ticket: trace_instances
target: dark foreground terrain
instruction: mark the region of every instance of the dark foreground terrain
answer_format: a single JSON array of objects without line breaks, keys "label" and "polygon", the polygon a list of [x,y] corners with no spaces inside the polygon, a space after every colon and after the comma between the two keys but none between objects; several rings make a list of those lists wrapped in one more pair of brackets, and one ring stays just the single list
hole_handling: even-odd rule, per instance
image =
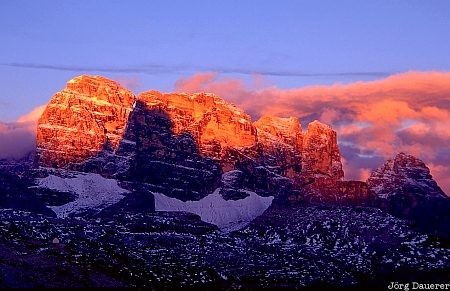
[{"label": "dark foreground terrain", "polygon": [[386,289],[390,281],[407,282],[450,282],[450,250],[449,245],[430,236],[412,231],[407,222],[393,217],[377,209],[360,207],[334,207],[303,205],[296,209],[270,208],[246,228],[229,234],[221,232],[213,225],[202,222],[198,216],[186,213],[166,212],[130,213],[98,216],[93,218],[77,218],[57,219],[33,213],[6,209],[0,210],[0,287],[147,287],[152,289],[171,288],[182,286],[197,287],[241,288],[282,287],[292,288],[305,287],[348,287],[377,286]]}]

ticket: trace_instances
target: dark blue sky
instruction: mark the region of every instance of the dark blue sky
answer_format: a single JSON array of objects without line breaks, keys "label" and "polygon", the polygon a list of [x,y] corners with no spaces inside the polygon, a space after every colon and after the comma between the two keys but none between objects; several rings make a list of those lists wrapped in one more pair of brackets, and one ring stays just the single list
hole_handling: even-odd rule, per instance
[{"label": "dark blue sky", "polygon": [[99,74],[121,81],[135,81],[134,92],[150,89],[172,91],[176,80],[199,72],[216,71],[223,77],[241,78],[248,81],[252,74],[262,74],[268,83],[283,88],[292,88],[315,84],[347,83],[362,80],[378,79],[393,73],[411,70],[450,70],[450,1],[360,1],[136,1],[81,1],[32,1],[0,0],[0,121],[11,121],[38,105],[45,104],[55,92],[63,88],[68,79],[83,73]]}]

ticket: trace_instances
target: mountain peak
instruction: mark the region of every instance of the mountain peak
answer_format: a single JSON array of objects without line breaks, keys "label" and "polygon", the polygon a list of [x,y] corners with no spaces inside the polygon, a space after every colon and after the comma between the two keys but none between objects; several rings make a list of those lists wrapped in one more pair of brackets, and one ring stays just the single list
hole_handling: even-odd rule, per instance
[{"label": "mountain peak", "polygon": [[90,83],[96,84],[97,83],[105,83],[114,84],[118,86],[122,86],[117,82],[115,81],[99,75],[87,75],[83,74],[75,77],[71,79],[67,82],[67,86],[70,86],[70,84]]},{"label": "mountain peak", "polygon": [[412,155],[411,155],[402,152],[397,154],[394,158],[390,159],[385,163],[374,171],[372,173],[367,182],[370,189],[381,198],[387,198],[392,195],[412,193],[432,197],[444,197],[446,196],[431,175],[429,169],[423,161]]},{"label": "mountain peak", "polygon": [[105,77],[99,75],[95,75],[81,74],[83,75],[79,75],[69,80],[68,83],[72,83],[79,82],[84,80],[93,79],[103,79],[113,81]]}]

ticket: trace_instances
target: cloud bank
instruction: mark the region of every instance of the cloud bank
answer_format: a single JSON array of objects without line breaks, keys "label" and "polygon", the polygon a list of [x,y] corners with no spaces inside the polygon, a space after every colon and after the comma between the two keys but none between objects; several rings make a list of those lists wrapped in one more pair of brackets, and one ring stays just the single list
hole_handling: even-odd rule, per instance
[{"label": "cloud bank", "polygon": [[450,72],[409,72],[390,76],[381,80],[324,86],[310,86],[301,88],[281,89],[274,86],[259,88],[249,85],[239,79],[221,78],[216,72],[209,72],[194,75],[177,81],[175,85],[176,91],[193,92],[206,91],[215,93],[236,104],[256,118],[263,114],[270,114],[288,117],[293,116],[299,117],[304,125],[315,118],[333,126],[338,133],[339,144],[343,155],[347,179],[365,179],[372,169],[380,165],[383,161],[401,151],[412,154],[424,160],[431,170],[432,174],[446,193],[450,195],[450,102]]},{"label": "cloud bank", "polygon": [[19,159],[24,157],[35,149],[36,139],[36,124],[38,119],[41,115],[46,105],[42,105],[35,108],[29,113],[18,118],[17,122],[7,123],[0,122],[0,159]]}]

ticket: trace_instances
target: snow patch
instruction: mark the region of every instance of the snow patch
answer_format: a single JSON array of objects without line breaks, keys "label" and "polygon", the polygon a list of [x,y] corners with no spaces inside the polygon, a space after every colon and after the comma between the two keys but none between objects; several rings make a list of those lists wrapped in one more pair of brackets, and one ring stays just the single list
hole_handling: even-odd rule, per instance
[{"label": "snow patch", "polygon": [[181,211],[194,213],[200,216],[203,221],[217,225],[223,231],[228,232],[240,229],[244,227],[254,219],[262,214],[271,204],[273,200],[274,196],[266,197],[261,197],[254,192],[242,190],[250,194],[246,198],[238,200],[226,200],[219,194],[220,188],[218,188],[211,194],[198,201],[190,201],[184,202],[175,198],[168,197],[160,193],[154,193],[155,201],[155,211]]},{"label": "snow patch", "polygon": [[121,194],[129,193],[129,191],[119,187],[116,180],[112,179],[107,179],[98,174],[91,173],[87,174],[78,174],[71,178],[64,178],[53,175],[49,175],[48,177],[37,179],[38,187],[50,189],[62,192],[68,192],[76,194],[78,196],[76,200],[60,206],[49,206],[56,214],[60,218],[64,218],[73,213],[79,213],[85,210],[94,209],[100,211],[108,206],[116,203],[125,197]]}]

